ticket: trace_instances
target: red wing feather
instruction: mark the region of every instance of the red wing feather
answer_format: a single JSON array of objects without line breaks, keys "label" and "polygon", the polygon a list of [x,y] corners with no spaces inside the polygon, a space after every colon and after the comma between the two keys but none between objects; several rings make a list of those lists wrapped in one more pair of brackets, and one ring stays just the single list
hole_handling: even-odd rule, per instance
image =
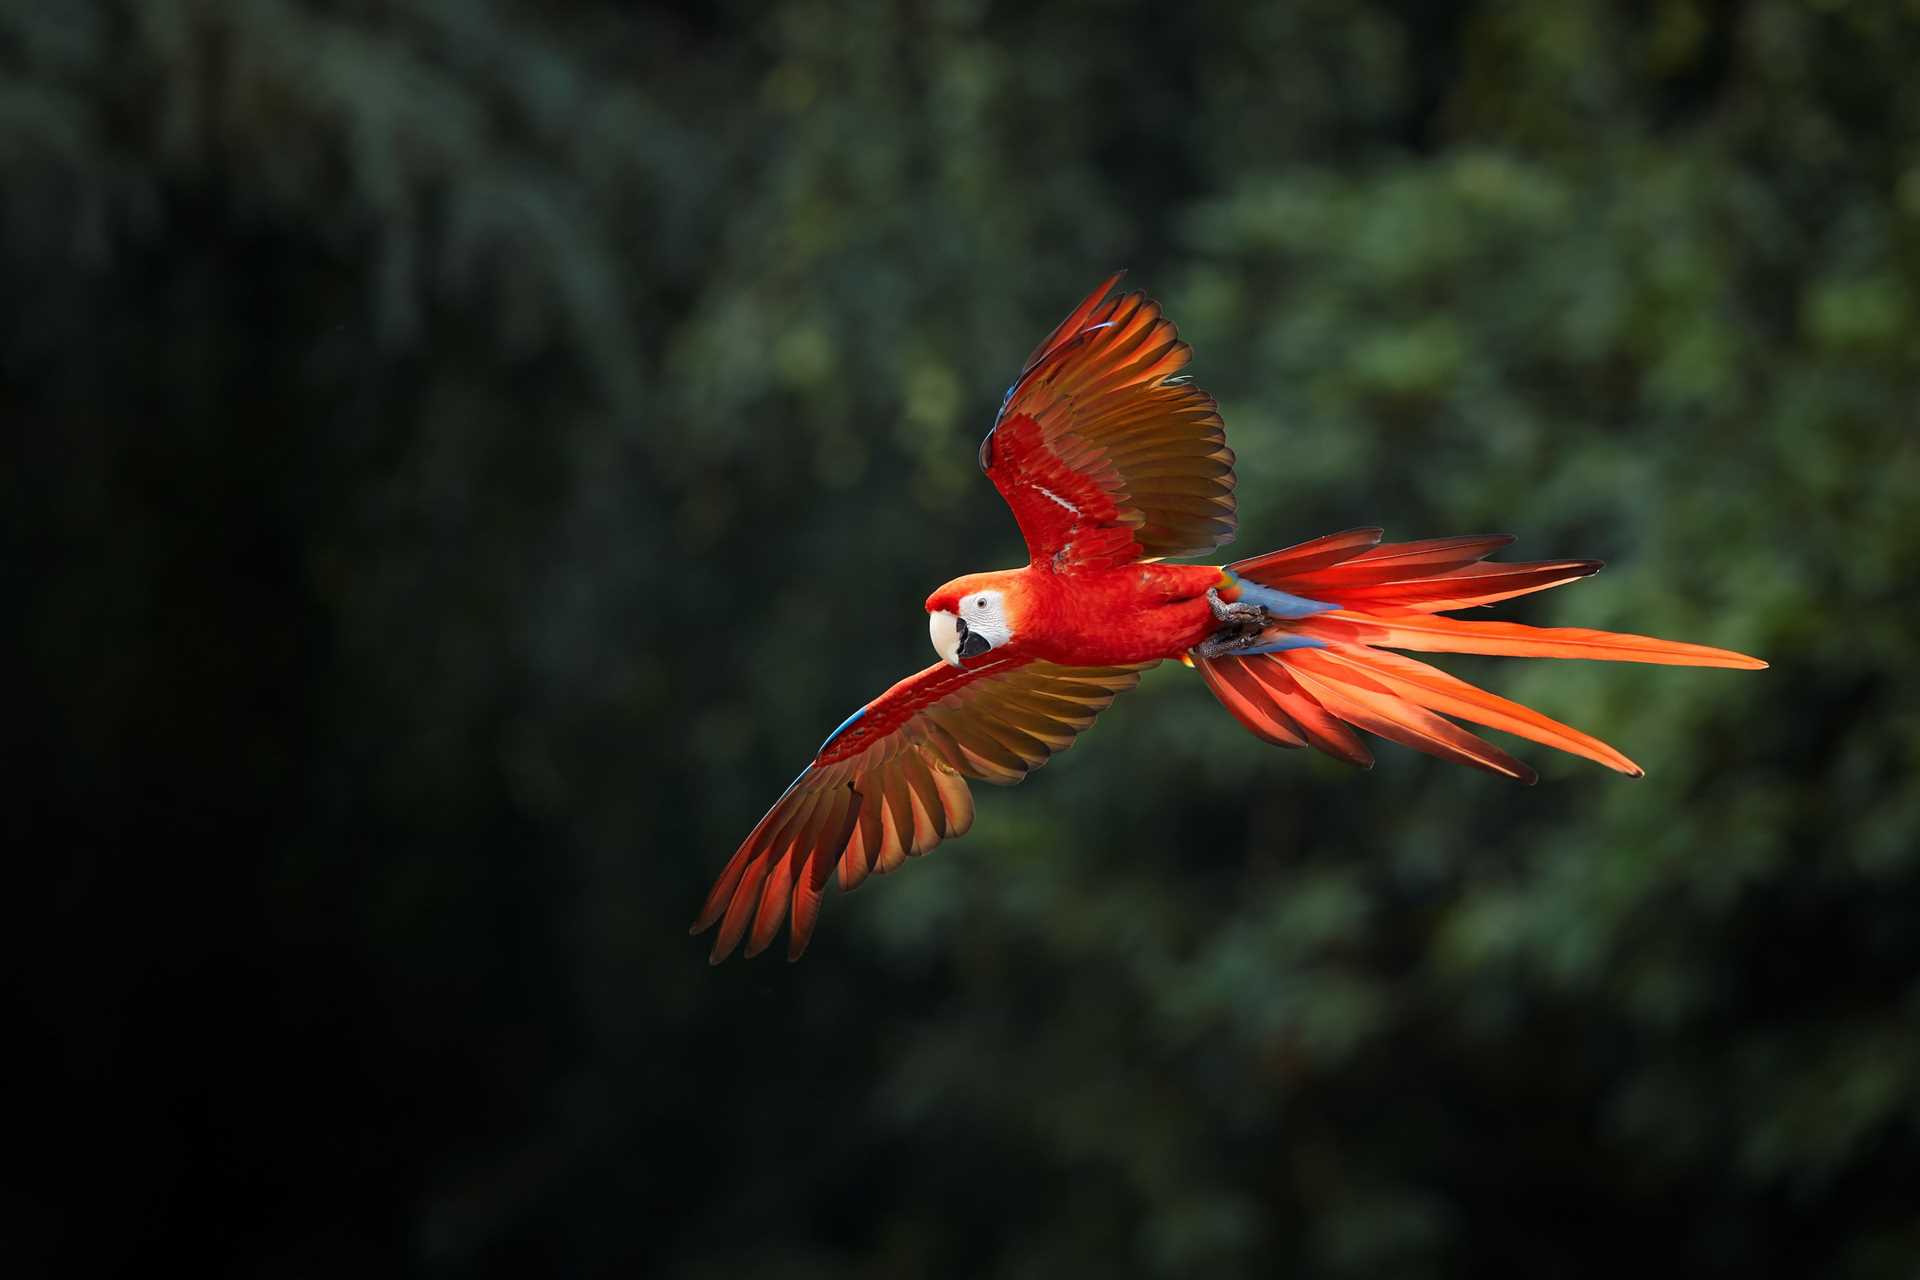
[{"label": "red wing feather", "polygon": [[1074,669],[1000,653],[965,669],[939,663],[895,685],[839,729],[738,848],[706,899],[692,932],[719,925],[711,957],[715,964],[745,942],[746,955],[756,954],[771,944],[783,922],[790,922],[789,958],[803,953],[815,926],[826,884],[837,868],[842,890],[851,890],[872,873],[883,873],[970,829],[974,808],[965,778],[1013,783],[1063,749],[1122,691],[1132,688],[1148,665]]},{"label": "red wing feather", "polygon": [[1007,395],[995,425],[981,445],[980,464],[1013,510],[1034,564],[1063,570],[1128,562],[1140,558],[1197,554],[1231,539],[1236,523],[1233,460],[1214,400],[1179,376],[1191,353],[1156,303],[1137,292],[1108,296],[1119,279],[1115,276],[1086,298],[1035,352]]},{"label": "red wing feather", "polygon": [[1081,333],[1093,313],[1125,276],[1126,272],[1122,270],[1114,273],[1082,301],[1031,353],[1022,368],[1022,378],[1032,371],[1048,354]]}]

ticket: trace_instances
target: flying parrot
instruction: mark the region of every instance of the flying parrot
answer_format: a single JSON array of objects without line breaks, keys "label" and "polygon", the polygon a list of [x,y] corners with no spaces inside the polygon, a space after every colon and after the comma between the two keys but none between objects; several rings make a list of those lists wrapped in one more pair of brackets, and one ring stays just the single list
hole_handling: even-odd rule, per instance
[{"label": "flying parrot", "polygon": [[830,876],[846,891],[968,830],[974,814],[968,779],[1012,784],[1062,750],[1145,671],[1169,659],[1195,668],[1219,701],[1254,735],[1279,747],[1311,747],[1365,768],[1373,757],[1354,729],[1529,784],[1537,777],[1527,765],[1455,723],[1459,719],[1518,735],[1639,777],[1638,765],[1598,739],[1392,650],[1573,658],[1754,669],[1767,664],[1731,651],[1634,635],[1442,616],[1568,583],[1597,572],[1601,561],[1488,562],[1512,538],[1494,534],[1383,544],[1381,528],[1357,528],[1223,566],[1165,562],[1210,551],[1235,536],[1234,461],[1215,400],[1183,375],[1191,351],[1155,302],[1139,292],[1115,294],[1119,273],[1091,293],[1030,355],[978,450],[978,463],[1011,508],[1031,558],[1023,568],[968,574],[940,586],[924,602],[938,662],[896,684],[840,724],[737,849],[710,892],[691,931],[720,926],[709,959],[718,964],[745,940],[748,957],[763,951],[790,919],[789,959],[807,948]]}]

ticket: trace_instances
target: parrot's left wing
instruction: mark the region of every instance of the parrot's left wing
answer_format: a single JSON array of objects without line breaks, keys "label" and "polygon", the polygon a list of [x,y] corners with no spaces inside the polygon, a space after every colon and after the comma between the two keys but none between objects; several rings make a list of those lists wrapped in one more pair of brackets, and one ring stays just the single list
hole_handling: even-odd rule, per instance
[{"label": "parrot's left wing", "polygon": [[1232,539],[1236,524],[1234,461],[1214,399],[1179,375],[1191,353],[1155,302],[1138,292],[1107,296],[1121,278],[1118,273],[1102,284],[1033,352],[979,450],[980,465],[1012,508],[1035,565],[1060,571],[1205,552]]},{"label": "parrot's left wing", "polygon": [[1014,653],[958,668],[942,661],[900,682],[842,724],[743,842],[714,885],[692,931],[721,924],[710,958],[718,964],[746,937],[748,957],[766,948],[791,910],[790,960],[807,947],[828,878],[837,866],[843,891],[856,887],[872,871],[885,873],[971,826],[972,802],[965,778],[1013,784],[1070,744],[1119,693],[1134,687],[1151,664],[1093,668],[1061,667]]}]

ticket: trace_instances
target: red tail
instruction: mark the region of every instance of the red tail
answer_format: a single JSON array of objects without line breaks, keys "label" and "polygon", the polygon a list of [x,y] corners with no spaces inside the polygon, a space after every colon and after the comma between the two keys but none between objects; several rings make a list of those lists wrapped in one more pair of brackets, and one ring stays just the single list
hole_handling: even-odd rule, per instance
[{"label": "red tail", "polygon": [[1438,615],[1546,589],[1598,572],[1600,561],[1582,560],[1485,564],[1484,557],[1513,540],[1504,536],[1463,537],[1379,546],[1382,530],[1370,528],[1335,534],[1229,566],[1242,579],[1335,607],[1310,616],[1274,623],[1259,639],[1279,651],[1192,660],[1222,704],[1256,735],[1279,746],[1312,746],[1356,765],[1371,766],[1372,757],[1349,725],[1430,754],[1530,783],[1537,777],[1525,764],[1444,717],[1449,716],[1515,734],[1639,777],[1642,772],[1629,758],[1595,738],[1386,648],[1757,669],[1768,664],[1730,651],[1636,635],[1447,618]]}]

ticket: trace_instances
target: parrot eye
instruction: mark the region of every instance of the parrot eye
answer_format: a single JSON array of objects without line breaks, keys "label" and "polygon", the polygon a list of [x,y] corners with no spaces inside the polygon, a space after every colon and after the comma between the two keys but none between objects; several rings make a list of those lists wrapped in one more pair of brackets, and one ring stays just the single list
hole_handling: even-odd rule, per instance
[{"label": "parrot eye", "polygon": [[983,596],[976,600],[976,607],[983,608],[987,606],[987,598]]}]

